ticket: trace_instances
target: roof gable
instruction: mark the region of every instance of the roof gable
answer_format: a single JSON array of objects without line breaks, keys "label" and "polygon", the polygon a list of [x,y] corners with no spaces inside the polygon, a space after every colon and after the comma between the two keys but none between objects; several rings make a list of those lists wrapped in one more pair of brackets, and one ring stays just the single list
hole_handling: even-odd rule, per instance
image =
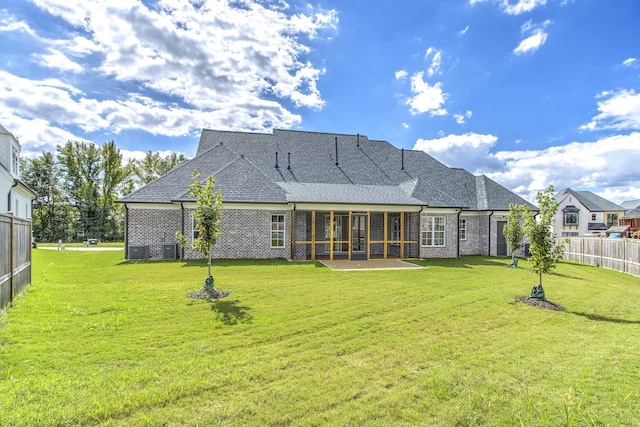
[{"label": "roof gable", "polygon": [[560,204],[568,195],[574,197],[591,212],[617,211],[621,211],[625,210],[621,206],[610,201],[589,191],[575,191],[569,188],[565,188],[557,193],[554,197]]}]

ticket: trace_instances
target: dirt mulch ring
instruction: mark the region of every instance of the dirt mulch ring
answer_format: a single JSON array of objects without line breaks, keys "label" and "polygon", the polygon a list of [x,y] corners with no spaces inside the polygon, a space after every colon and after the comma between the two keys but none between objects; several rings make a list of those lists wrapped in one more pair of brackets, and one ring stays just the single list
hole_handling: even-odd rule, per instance
[{"label": "dirt mulch ring", "polygon": [[210,293],[209,292],[197,291],[192,292],[187,295],[188,298],[209,300],[214,299],[220,299],[226,297],[231,293],[222,290],[214,289],[214,291]]},{"label": "dirt mulch ring", "polygon": [[557,304],[547,300],[540,300],[531,298],[524,296],[519,297],[514,301],[509,302],[513,304],[517,302],[521,302],[537,307],[558,311],[564,311],[565,308]]}]

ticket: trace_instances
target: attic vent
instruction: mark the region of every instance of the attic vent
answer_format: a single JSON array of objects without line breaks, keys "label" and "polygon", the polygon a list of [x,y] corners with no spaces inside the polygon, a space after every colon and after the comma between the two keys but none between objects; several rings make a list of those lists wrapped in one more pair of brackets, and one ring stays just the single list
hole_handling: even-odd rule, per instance
[{"label": "attic vent", "polygon": [[290,170],[291,170],[291,154],[292,153],[288,152],[288,164],[287,169]]},{"label": "attic vent", "polygon": [[278,153],[276,150],[275,155],[276,161],[275,168],[277,169],[279,168],[278,159]]},{"label": "attic vent", "polygon": [[402,149],[401,152],[401,170],[405,170],[404,163],[404,149]]},{"label": "attic vent", "polygon": [[360,145],[360,136],[358,132],[357,137],[357,146],[359,149]]},{"label": "attic vent", "polygon": [[338,166],[339,166],[338,155],[338,139],[339,138],[335,137],[335,150],[336,160],[335,165]]}]

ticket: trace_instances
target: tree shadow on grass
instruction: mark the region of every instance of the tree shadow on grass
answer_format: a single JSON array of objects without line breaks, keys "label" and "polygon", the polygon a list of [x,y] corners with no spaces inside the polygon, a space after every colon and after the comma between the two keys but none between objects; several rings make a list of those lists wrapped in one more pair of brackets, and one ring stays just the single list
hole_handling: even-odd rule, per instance
[{"label": "tree shadow on grass", "polygon": [[615,318],[605,316],[597,314],[571,311],[566,312],[572,314],[579,316],[584,317],[590,320],[596,321],[616,323],[625,324],[640,324],[640,321],[636,320],[631,320]]},{"label": "tree shadow on grass", "polygon": [[216,319],[227,325],[235,325],[239,323],[251,323],[253,318],[249,311],[250,307],[240,305],[240,300],[211,300],[211,310],[216,313]]}]

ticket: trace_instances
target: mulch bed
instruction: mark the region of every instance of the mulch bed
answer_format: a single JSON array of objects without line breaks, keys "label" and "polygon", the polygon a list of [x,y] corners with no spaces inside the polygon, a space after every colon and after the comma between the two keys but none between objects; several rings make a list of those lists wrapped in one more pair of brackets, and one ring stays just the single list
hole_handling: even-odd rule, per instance
[{"label": "mulch bed", "polygon": [[214,289],[214,291],[210,293],[209,292],[197,291],[192,292],[187,295],[188,298],[209,300],[214,299],[220,299],[226,297],[231,293],[222,290]]},{"label": "mulch bed", "polygon": [[566,309],[560,305],[559,305],[548,300],[540,300],[531,298],[526,296],[521,296],[523,297],[518,297],[515,301],[509,302],[512,303],[521,302],[537,307],[558,311],[563,311]]}]

